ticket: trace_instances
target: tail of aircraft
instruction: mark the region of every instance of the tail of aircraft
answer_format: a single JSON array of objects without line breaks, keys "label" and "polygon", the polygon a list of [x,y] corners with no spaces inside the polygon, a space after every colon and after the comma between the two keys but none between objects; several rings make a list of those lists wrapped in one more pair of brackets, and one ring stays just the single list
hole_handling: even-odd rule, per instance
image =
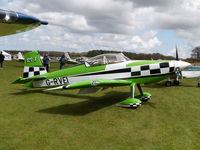
[{"label": "tail of aircraft", "polygon": [[63,53],[65,54],[65,58],[66,57],[68,62],[77,64],[78,62],[75,60],[71,59],[71,57],[70,57],[68,52]]},{"label": "tail of aircraft", "polygon": [[21,52],[18,52],[18,60],[20,61],[24,61],[24,58]]},{"label": "tail of aircraft", "polygon": [[24,69],[23,78],[29,78],[37,75],[41,75],[47,73],[46,69],[44,68],[46,67],[43,67],[42,61],[41,61],[39,53],[37,51],[33,51],[33,52],[26,53],[24,56]]},{"label": "tail of aircraft", "polygon": [[70,57],[68,52],[63,53],[65,54],[65,56],[68,60],[72,60],[71,57]]}]

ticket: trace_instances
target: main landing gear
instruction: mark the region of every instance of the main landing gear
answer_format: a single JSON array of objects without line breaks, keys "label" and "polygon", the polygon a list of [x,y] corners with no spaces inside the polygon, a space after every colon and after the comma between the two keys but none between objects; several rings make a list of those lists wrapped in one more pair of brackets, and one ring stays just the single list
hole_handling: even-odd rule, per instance
[{"label": "main landing gear", "polygon": [[[143,92],[141,87],[140,84],[137,84],[134,83],[130,85],[130,91],[131,95],[130,98],[127,99],[117,104],[117,106],[129,108],[135,108],[135,109],[139,107],[139,105],[140,107],[142,102],[147,102],[150,98],[151,100],[152,95],[149,93]],[[138,91],[139,89],[140,94],[135,95],[134,92],[135,94],[135,85],[137,85]]]},{"label": "main landing gear", "polygon": [[173,82],[169,80],[165,82],[165,86],[169,87],[173,85],[178,86],[180,85],[180,82],[178,80],[174,80]]}]

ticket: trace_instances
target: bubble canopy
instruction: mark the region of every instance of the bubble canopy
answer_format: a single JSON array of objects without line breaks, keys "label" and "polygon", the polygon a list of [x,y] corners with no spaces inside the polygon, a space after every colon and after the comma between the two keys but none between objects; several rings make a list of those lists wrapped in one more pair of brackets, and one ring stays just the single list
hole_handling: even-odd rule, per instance
[{"label": "bubble canopy", "polygon": [[112,64],[124,62],[129,61],[131,60],[122,53],[113,53],[115,54],[111,53],[113,54],[104,54],[96,56],[91,58],[87,61],[90,65],[90,66],[103,65]]}]

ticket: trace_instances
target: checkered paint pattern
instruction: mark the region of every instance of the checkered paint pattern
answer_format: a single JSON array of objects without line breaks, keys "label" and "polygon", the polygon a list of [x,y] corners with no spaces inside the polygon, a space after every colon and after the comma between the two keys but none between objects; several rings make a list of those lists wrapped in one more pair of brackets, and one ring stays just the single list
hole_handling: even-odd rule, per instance
[{"label": "checkered paint pattern", "polygon": [[164,63],[153,64],[140,66],[136,66],[131,68],[131,76],[135,76],[133,77],[140,76],[148,76],[157,75],[166,74],[170,73],[174,71],[174,64],[170,62],[162,62]]},{"label": "checkered paint pattern", "polygon": [[25,78],[29,78],[37,75],[41,75],[47,73],[46,69],[44,68],[46,67],[24,67],[24,72],[23,77]]},{"label": "checkered paint pattern", "polygon": [[117,106],[129,108],[136,108],[142,105],[140,104],[142,103],[132,103],[128,104],[117,104]]}]

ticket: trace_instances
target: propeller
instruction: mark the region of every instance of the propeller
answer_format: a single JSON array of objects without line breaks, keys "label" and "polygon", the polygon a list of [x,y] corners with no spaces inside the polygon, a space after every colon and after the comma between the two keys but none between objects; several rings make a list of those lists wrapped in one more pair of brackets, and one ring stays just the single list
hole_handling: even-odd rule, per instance
[{"label": "propeller", "polygon": [[176,46],[176,60],[179,61],[179,57],[178,53],[177,44]]}]

